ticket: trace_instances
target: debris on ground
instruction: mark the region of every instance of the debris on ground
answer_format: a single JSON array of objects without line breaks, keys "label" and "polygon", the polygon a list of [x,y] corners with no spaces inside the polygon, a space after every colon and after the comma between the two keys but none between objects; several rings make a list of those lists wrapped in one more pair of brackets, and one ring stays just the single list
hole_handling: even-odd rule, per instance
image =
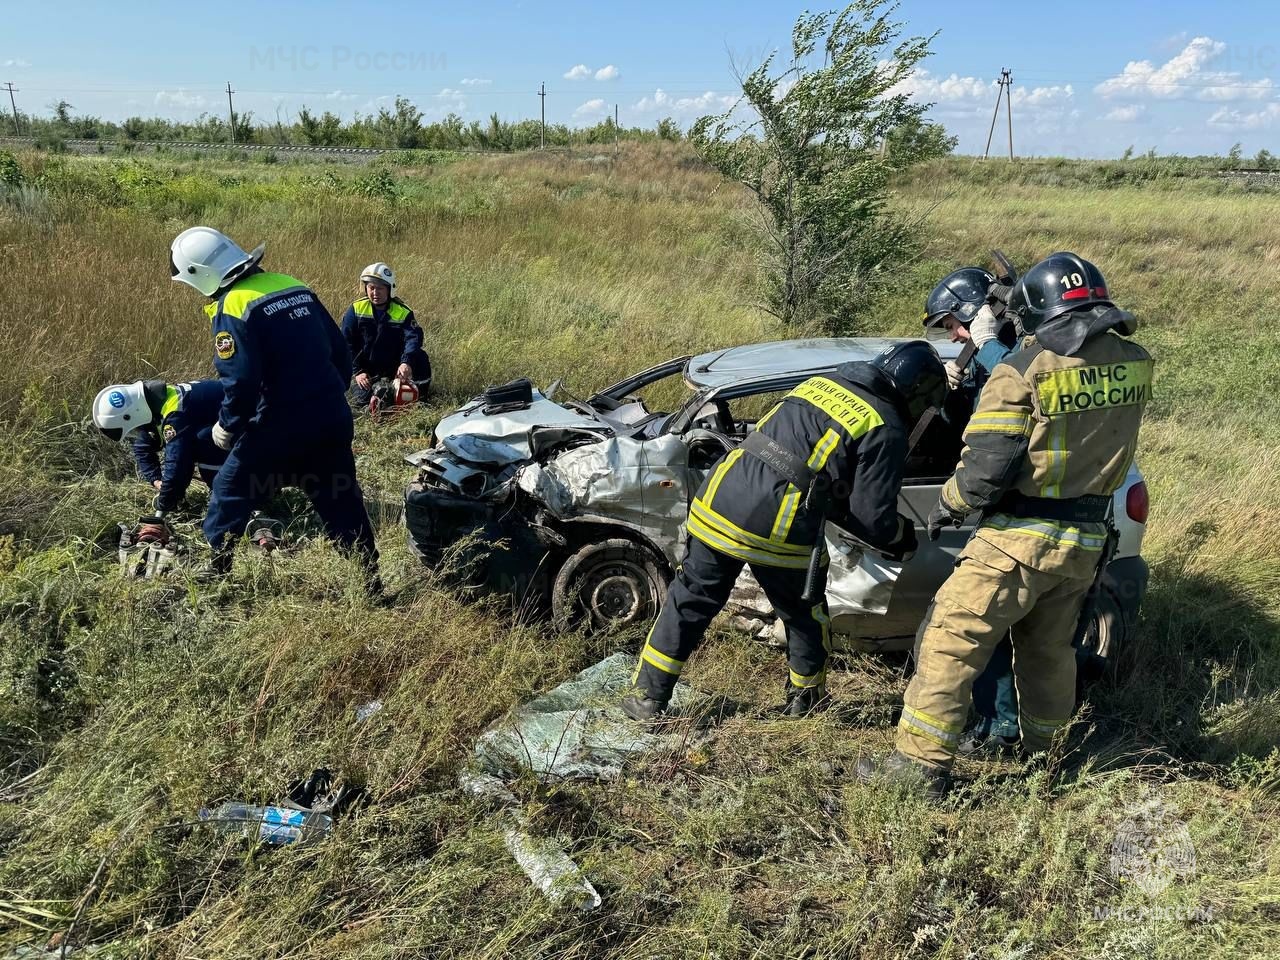
[{"label": "debris on ground", "polygon": [[[533,884],[553,901],[586,912],[601,906],[598,892],[560,845],[551,839],[532,836],[515,795],[506,784],[530,772],[542,783],[568,779],[609,780],[619,777],[626,762],[638,754],[666,748],[687,749],[704,735],[686,724],[666,723],[649,728],[625,717],[617,703],[631,686],[635,657],[618,652],[518,708],[483,734],[475,743],[473,765],[459,775],[459,784],[468,792],[497,806],[506,846]],[[693,707],[705,699],[685,685],[677,686],[668,715],[673,719],[693,716]]]},{"label": "debris on ground", "polygon": [[290,786],[286,799],[277,804],[258,805],[237,801],[228,801],[214,808],[201,808],[198,812],[199,820],[210,824],[217,833],[236,834],[275,846],[313,841],[327,835],[332,829],[334,821],[363,797],[362,788],[338,782],[329,769],[320,768]]}]

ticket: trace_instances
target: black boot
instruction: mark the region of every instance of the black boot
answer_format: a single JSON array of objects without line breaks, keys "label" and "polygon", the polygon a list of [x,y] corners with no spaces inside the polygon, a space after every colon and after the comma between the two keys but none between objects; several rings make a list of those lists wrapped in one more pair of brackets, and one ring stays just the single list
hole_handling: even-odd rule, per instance
[{"label": "black boot", "polygon": [[806,717],[826,709],[830,704],[830,699],[827,695],[825,684],[802,688],[788,684],[785,703],[783,707],[783,716],[791,718],[799,718]]},{"label": "black boot", "polygon": [[886,781],[904,786],[932,801],[942,799],[950,788],[951,780],[949,771],[920,762],[894,750],[883,762],[867,757],[861,758],[854,767],[854,777],[861,782]]},{"label": "black boot", "polygon": [[623,712],[630,718],[638,722],[648,722],[656,719],[665,713],[668,703],[650,698],[646,691],[638,689],[621,701],[620,706]]},{"label": "black boot", "polygon": [[213,551],[209,561],[195,570],[192,575],[198,582],[207,583],[214,583],[224,580],[230,575],[234,556],[233,548],[225,547]]}]

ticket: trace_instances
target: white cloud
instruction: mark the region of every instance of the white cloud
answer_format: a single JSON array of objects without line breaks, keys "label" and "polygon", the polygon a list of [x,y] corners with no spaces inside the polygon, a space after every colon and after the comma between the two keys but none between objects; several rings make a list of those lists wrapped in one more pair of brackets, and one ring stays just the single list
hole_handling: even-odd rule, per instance
[{"label": "white cloud", "polygon": [[607,112],[608,106],[604,100],[600,98],[594,98],[585,102],[573,111],[573,116],[578,119],[601,115]]},{"label": "white cloud", "polygon": [[480,78],[464,78],[460,80],[460,85],[465,86],[485,86],[494,82],[490,79]]},{"label": "white cloud", "polygon": [[325,99],[329,101],[344,102],[348,102],[357,99],[359,95],[344,92],[340,90],[335,90],[325,95]]},{"label": "white cloud", "polygon": [[423,112],[428,118],[441,117],[448,113],[460,113],[465,110],[467,102],[463,91],[446,87],[433,96],[434,105]]},{"label": "white cloud", "polygon": [[[963,76],[953,73],[946,77],[937,77],[922,69],[916,69],[890,92],[909,94],[914,100],[932,102],[943,112],[967,111],[966,108],[985,107],[989,109],[994,106],[998,88],[998,80],[985,81],[977,77]],[[1035,108],[1061,106],[1074,102],[1074,88],[1069,84],[1036,87],[1028,89],[1015,83],[1013,90],[1014,105]]]},{"label": "white cloud", "polygon": [[994,92],[994,82],[987,82],[974,77],[961,77],[954,73],[945,78],[934,78],[927,70],[919,69],[914,71],[893,89],[893,93],[906,92],[915,99],[932,102],[945,103],[984,98],[990,98],[990,94]]},{"label": "white cloud", "polygon": [[620,72],[615,65],[610,64],[594,72],[594,79],[598,81],[608,81],[613,80],[619,77]]},{"label": "white cloud", "polygon": [[9,59],[4,61],[3,67],[20,68],[26,68],[31,66],[31,63],[22,59]]},{"label": "white cloud", "polygon": [[1270,128],[1280,120],[1280,103],[1273,102],[1257,112],[1244,112],[1225,107],[1220,108],[1209,118],[1208,123],[1212,126],[1235,130],[1254,130]]},{"label": "white cloud", "polygon": [[586,80],[592,75],[592,71],[584,64],[578,64],[573,67],[563,75],[564,79],[575,81]]},{"label": "white cloud", "polygon": [[1110,121],[1121,123],[1132,123],[1140,119],[1145,113],[1146,107],[1142,104],[1129,104],[1116,107],[1106,114],[1104,119]]},{"label": "white cloud", "polygon": [[173,91],[161,91],[156,94],[154,101],[157,106],[172,107],[185,110],[194,110],[207,107],[210,103],[204,95],[188,93],[184,88]]},{"label": "white cloud", "polygon": [[718,94],[710,90],[696,97],[674,97],[659,88],[652,97],[644,97],[633,105],[632,110],[642,113],[660,113],[676,117],[725,112],[732,108],[739,99],[735,96]]},{"label": "white cloud", "polygon": [[1191,98],[1209,101],[1224,101],[1267,98],[1274,93],[1275,85],[1271,79],[1246,79],[1239,72],[1207,69],[1209,65],[1221,58],[1228,48],[1226,43],[1204,36],[1194,37],[1179,53],[1158,67],[1149,60],[1129,61],[1119,75],[1109,78],[1095,87],[1095,92],[1105,98],[1155,98],[1160,99]]}]

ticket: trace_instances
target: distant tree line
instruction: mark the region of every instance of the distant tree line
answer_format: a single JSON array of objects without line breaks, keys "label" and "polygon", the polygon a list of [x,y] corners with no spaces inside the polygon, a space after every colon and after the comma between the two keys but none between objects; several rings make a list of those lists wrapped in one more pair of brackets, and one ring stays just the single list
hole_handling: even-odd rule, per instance
[{"label": "distant tree line", "polygon": [[[19,113],[21,134],[51,144],[68,139],[150,141],[234,142],[247,144],[335,146],[376,148],[522,150],[539,146],[541,130],[539,120],[504,120],[495,113],[486,121],[465,121],[453,112],[440,121],[426,122],[422,112],[409,98],[397,97],[393,107],[384,107],[376,113],[358,114],[347,120],[329,111],[317,114],[304,105],[293,118],[261,123],[250,111],[235,115],[234,135],[226,117],[205,113],[189,122],[135,116],[119,122],[74,112],[74,106],[63,99],[51,104],[49,117]],[[653,127],[616,127],[611,117],[587,127],[573,127],[560,123],[547,123],[544,140],[549,147],[613,143],[615,138],[630,141],[682,140],[684,133],[672,117],[661,118]],[[10,133],[13,124],[0,121],[0,129]]]}]

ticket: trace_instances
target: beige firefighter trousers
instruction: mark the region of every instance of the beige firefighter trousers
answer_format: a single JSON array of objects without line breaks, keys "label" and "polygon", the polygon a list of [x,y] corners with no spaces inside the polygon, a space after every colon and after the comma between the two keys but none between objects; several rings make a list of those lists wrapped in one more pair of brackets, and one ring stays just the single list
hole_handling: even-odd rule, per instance
[{"label": "beige firefighter trousers", "polygon": [[1014,654],[1013,664],[1023,747],[1030,751],[1046,749],[1057,731],[1069,721],[1075,700],[1075,654],[1071,646],[1082,604],[1092,581],[1040,571],[1020,563],[980,537],[973,538],[963,552],[958,566],[939,590],[921,631],[915,673],[906,692],[895,748],[915,760],[948,769],[954,760],[970,706],[972,686],[1003,636],[1011,629]]}]

